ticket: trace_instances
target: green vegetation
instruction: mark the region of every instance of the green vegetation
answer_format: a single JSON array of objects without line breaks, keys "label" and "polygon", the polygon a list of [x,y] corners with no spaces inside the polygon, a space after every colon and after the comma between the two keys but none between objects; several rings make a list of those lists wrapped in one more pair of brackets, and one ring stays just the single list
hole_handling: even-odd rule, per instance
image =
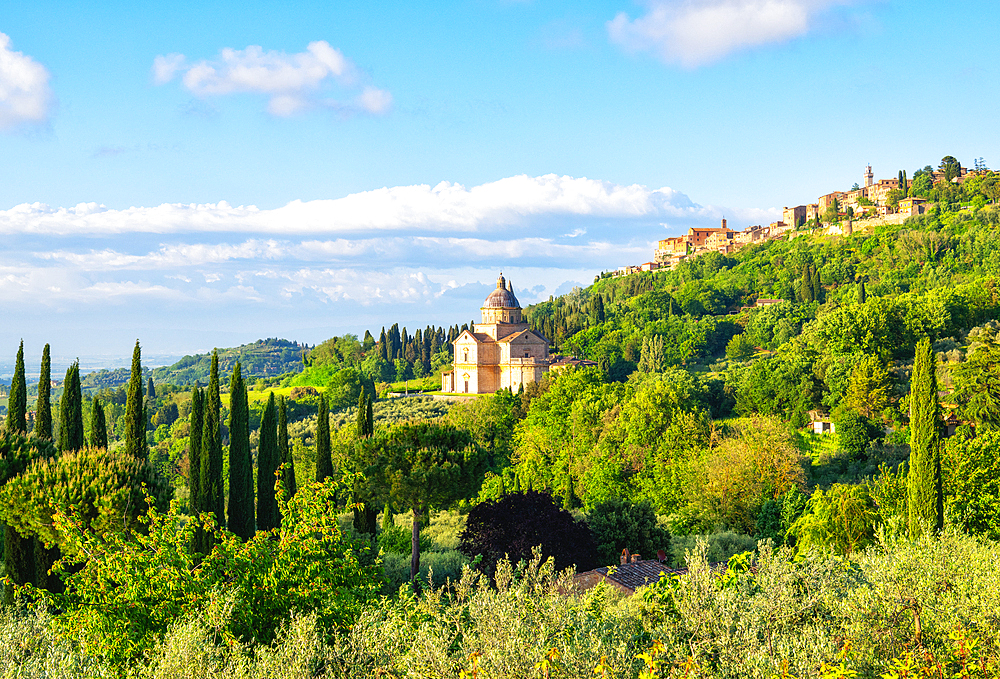
[{"label": "green vegetation", "polygon": [[[198,358],[209,387],[190,389],[142,370],[138,342],[129,381],[88,393],[71,369],[61,392],[59,414],[44,437],[41,388],[31,437],[14,388],[0,447],[0,505],[9,607],[0,612],[0,665],[53,676],[397,676],[838,677],[995,676],[1000,668],[1000,581],[996,573],[1000,510],[1000,209],[957,206],[995,190],[986,172],[947,182],[956,165],[945,158],[937,185],[930,168],[913,174],[908,190],[936,196],[939,204],[922,217],[844,237],[799,236],[685,261],[673,269],[607,279],[525,310],[529,321],[560,351],[595,361],[596,367],[558,371],[520,389],[453,403],[428,396],[385,398],[394,381],[419,380],[434,388],[460,326],[337,337],[298,354],[302,371],[252,376],[240,359]],[[571,572],[614,565],[623,550],[687,570],[623,595],[608,581],[583,592]]]}]

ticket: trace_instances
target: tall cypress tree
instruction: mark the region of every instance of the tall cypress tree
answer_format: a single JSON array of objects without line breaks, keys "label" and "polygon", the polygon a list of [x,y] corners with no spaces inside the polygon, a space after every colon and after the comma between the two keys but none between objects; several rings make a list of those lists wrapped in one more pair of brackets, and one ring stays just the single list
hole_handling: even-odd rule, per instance
[{"label": "tall cypress tree", "polygon": [[824,290],[822,286],[819,271],[813,267],[812,274],[812,282],[813,298],[815,301],[822,302]]},{"label": "tall cypress tree", "polygon": [[37,437],[52,440],[51,388],[51,376],[50,345],[46,344],[43,350],[36,408],[36,414],[34,432]]},{"label": "tall cypress tree", "polygon": [[860,306],[860,304],[865,304],[867,297],[865,285],[864,280],[861,280],[859,286],[857,298],[857,302]]},{"label": "tall cypress tree", "polygon": [[22,339],[16,357],[15,371],[11,385],[6,423],[6,430],[23,434],[27,432],[26,408],[26,388],[23,345]]},{"label": "tall cypress tree", "polygon": [[99,398],[95,397],[92,403],[91,416],[91,446],[95,448],[102,448],[107,449],[108,445],[108,441],[105,412],[104,407]]},{"label": "tall cypress tree", "polygon": [[145,433],[146,429],[146,421],[142,390],[141,351],[139,341],[136,339],[132,360],[130,379],[127,386],[126,397],[125,428],[124,436],[125,450],[138,458],[144,458],[148,456],[148,451]]},{"label": "tall cypress tree", "polygon": [[369,435],[368,431],[367,416],[367,394],[366,387],[362,385],[357,408],[356,419],[356,434],[358,438],[365,438]]},{"label": "tall cypress tree", "polygon": [[270,530],[279,526],[279,515],[275,492],[275,475],[280,462],[279,457],[276,404],[273,391],[271,392],[262,415],[258,456],[257,497],[257,527],[261,530]]},{"label": "tall cypress tree", "polygon": [[60,400],[59,430],[58,445],[60,451],[67,452],[79,450],[84,447],[84,430],[82,408],[82,395],[78,360],[67,369],[62,396]]},{"label": "tall cypress tree", "polygon": [[156,400],[156,393],[154,384],[152,376],[150,375],[147,380],[146,393],[146,398],[151,401]]},{"label": "tall cypress tree", "polygon": [[907,481],[908,528],[911,538],[919,535],[925,525],[940,531],[943,525],[943,499],[941,469],[939,409],[934,356],[929,338],[924,338],[917,344],[911,381],[910,400],[910,410],[911,448]]},{"label": "tall cypress tree", "polygon": [[287,422],[287,402],[283,396],[279,399],[277,440],[281,463],[283,466],[282,477],[284,492],[284,498],[286,502],[294,496],[297,490],[294,463],[290,449]]},{"label": "tall cypress tree", "polygon": [[221,406],[218,359],[217,351],[213,351],[209,381],[204,400],[204,409],[202,433],[200,490],[202,499],[202,511],[212,513],[221,527],[225,521],[224,507],[225,503],[223,481],[223,458],[220,427],[220,414]]},{"label": "tall cypress tree", "polygon": [[332,476],[333,472],[329,420],[329,413],[324,393],[320,394],[317,417],[316,440],[316,481],[321,482],[327,478]]},{"label": "tall cypress tree", "polygon": [[240,361],[237,361],[233,371],[230,384],[229,455],[229,482],[228,527],[231,532],[245,539],[252,537],[255,531],[255,521],[253,471],[249,439],[249,416],[248,397],[245,384],[242,377]]},{"label": "tall cypress tree", "polygon": [[383,325],[378,345],[379,356],[384,361],[388,361],[389,359],[388,339]]},{"label": "tall cypress tree", "polygon": [[200,489],[201,465],[201,447],[203,431],[203,421],[204,411],[202,390],[196,386],[192,389],[188,453],[188,469],[189,507],[191,515],[195,517],[203,510],[203,502]]},{"label": "tall cypress tree", "polygon": [[367,399],[366,410],[366,418],[367,436],[371,437],[374,433],[374,427],[373,408],[374,394],[369,394]]}]

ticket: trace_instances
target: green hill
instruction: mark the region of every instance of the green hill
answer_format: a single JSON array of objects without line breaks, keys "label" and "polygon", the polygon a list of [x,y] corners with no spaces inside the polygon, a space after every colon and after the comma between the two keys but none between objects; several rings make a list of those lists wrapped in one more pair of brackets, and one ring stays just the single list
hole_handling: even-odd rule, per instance
[{"label": "green hill", "polygon": [[[247,378],[271,377],[302,370],[302,352],[310,347],[289,340],[270,338],[233,348],[219,349],[220,370],[227,375],[238,360],[241,364],[243,375]],[[154,381],[158,384],[190,385],[197,381],[205,385],[208,380],[211,362],[211,352],[185,356],[173,365],[155,368],[151,371]],[[83,388],[96,390],[107,388],[116,388],[127,383],[130,369],[120,368],[113,370],[100,370],[86,375],[82,381]],[[144,369],[144,373],[148,374],[150,370]]]}]

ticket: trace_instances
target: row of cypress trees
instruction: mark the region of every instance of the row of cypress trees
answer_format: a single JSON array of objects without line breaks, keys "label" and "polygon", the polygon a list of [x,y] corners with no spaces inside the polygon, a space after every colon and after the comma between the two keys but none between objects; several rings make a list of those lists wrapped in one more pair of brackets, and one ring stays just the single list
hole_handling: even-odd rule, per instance
[{"label": "row of cypress trees", "polygon": [[[63,392],[59,405],[59,424],[58,441],[54,441],[51,402],[51,360],[50,345],[46,344],[43,350],[33,431],[38,438],[53,441],[61,452],[81,450],[86,444],[83,417],[83,399],[79,364],[76,360],[67,370],[63,386]],[[5,423],[7,431],[27,435],[27,401],[23,344],[22,340],[18,350]],[[108,448],[108,435],[104,405],[96,397],[92,403],[90,424],[91,434],[90,446],[97,448]],[[139,410],[134,406],[127,410],[127,420],[132,423],[137,420],[142,429],[142,447],[139,453],[145,458],[145,424],[140,395]],[[133,372],[139,363],[139,346],[137,341],[133,365]]]},{"label": "row of cypress trees", "polygon": [[[41,458],[51,458],[81,450],[86,446],[83,413],[83,399],[79,362],[75,361],[67,370],[59,405],[58,436],[54,436],[51,397],[51,355],[50,344],[43,348],[32,437],[28,437],[27,396],[23,339],[18,348],[3,436],[4,459],[0,465],[0,484],[5,483],[22,472],[34,461]],[[9,525],[3,525],[4,553],[4,572],[9,579],[4,594],[5,602],[13,602],[13,584],[32,583],[53,591],[60,591],[62,584],[58,576],[48,572],[60,555],[58,546],[46,547],[38,537],[22,535]],[[96,397],[91,406],[90,447],[108,449],[108,436],[104,406]],[[140,394],[137,407],[134,401],[126,414],[132,430],[141,431],[142,446],[135,449],[145,456],[145,415]],[[134,353],[132,380],[141,380],[140,348],[137,340]]]},{"label": "row of cypress trees", "polygon": [[[246,540],[258,530],[270,530],[281,525],[275,486],[277,470],[283,465],[282,482],[286,501],[295,493],[296,485],[288,440],[286,400],[270,394],[262,416],[257,465],[257,479],[254,483],[254,468],[250,446],[250,418],[248,393],[240,362],[236,363],[230,381],[228,507],[224,496],[220,382],[217,352],[213,352],[208,386],[203,390],[196,386],[192,393],[189,450],[189,484],[191,509],[194,514],[212,513],[220,524],[225,521],[228,530]],[[201,531],[196,538],[195,550],[205,552],[211,548],[207,533]],[[327,443],[329,447],[329,432],[327,428]]]}]

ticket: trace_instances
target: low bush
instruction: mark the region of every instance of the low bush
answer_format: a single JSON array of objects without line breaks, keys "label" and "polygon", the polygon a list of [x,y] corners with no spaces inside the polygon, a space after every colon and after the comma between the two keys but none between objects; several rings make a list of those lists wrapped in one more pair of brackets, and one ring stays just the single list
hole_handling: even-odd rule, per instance
[{"label": "low bush", "polygon": [[709,563],[716,563],[727,562],[733,555],[748,551],[754,551],[757,547],[757,541],[753,537],[726,531],[703,535],[672,536],[670,553],[672,565],[676,567],[684,567],[688,554],[692,552],[700,541],[706,542],[705,557]]}]

